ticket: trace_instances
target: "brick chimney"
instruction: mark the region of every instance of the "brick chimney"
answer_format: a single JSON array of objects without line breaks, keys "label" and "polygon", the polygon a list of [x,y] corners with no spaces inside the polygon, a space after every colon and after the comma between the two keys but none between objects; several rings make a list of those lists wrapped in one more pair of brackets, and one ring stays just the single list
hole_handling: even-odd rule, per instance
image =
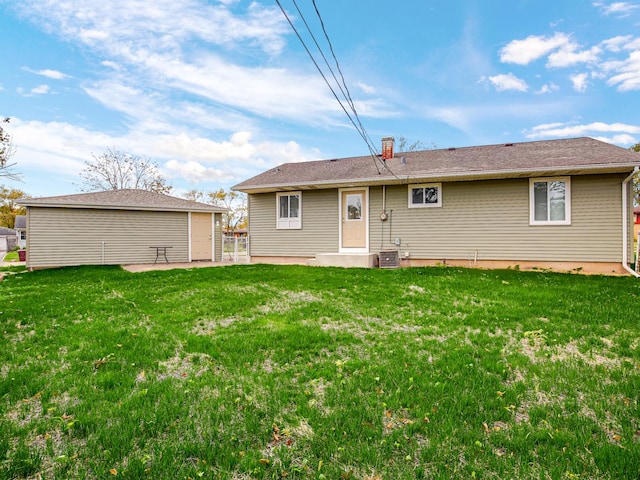
[{"label": "brick chimney", "polygon": [[382,156],[383,160],[390,159],[394,157],[394,137],[386,137],[382,139]]}]

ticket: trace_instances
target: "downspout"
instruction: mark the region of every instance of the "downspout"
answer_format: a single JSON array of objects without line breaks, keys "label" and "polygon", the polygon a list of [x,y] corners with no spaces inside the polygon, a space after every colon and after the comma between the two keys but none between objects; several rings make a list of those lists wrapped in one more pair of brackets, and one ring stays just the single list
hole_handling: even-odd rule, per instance
[{"label": "downspout", "polygon": [[[623,232],[622,244],[623,248],[622,255],[623,253],[622,265],[625,270],[637,278],[640,278],[640,274],[631,269],[628,264],[628,247],[629,225],[629,217],[628,204],[629,206],[628,190],[627,186],[629,183],[638,172],[640,167],[636,166],[633,171],[622,183],[622,198]],[[640,259],[636,259],[636,261],[640,261]]]}]

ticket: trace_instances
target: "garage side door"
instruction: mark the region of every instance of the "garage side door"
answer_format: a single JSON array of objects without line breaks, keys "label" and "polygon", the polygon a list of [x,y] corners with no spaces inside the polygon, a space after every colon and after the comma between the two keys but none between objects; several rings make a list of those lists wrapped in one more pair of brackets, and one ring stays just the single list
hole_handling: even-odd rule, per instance
[{"label": "garage side door", "polygon": [[191,238],[192,260],[212,260],[212,215],[209,213],[191,213]]}]

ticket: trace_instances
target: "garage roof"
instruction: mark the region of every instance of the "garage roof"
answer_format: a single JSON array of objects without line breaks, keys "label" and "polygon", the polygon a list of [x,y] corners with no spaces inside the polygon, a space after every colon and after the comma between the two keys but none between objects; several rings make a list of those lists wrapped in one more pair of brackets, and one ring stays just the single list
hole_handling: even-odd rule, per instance
[{"label": "garage roof", "polygon": [[48,197],[22,199],[17,202],[21,205],[31,207],[85,208],[96,209],[139,210],[156,211],[205,212],[220,213],[227,212],[224,208],[140,189],[120,189],[116,190]]}]

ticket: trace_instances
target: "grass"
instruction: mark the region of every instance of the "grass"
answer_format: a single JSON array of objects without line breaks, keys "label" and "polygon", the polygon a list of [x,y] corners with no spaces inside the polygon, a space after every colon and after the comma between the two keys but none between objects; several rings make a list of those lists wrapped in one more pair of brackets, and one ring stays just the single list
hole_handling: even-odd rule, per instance
[{"label": "grass", "polygon": [[7,252],[4,256],[4,259],[0,258],[0,260],[7,262],[18,262],[19,260],[19,256],[17,251],[9,251],[11,252]]},{"label": "grass", "polygon": [[640,473],[640,283],[637,279],[451,268],[370,270],[251,265],[218,268],[163,271],[132,274],[115,267],[74,268],[8,275],[0,284],[0,478],[307,479],[522,478],[551,479],[632,479]]}]

